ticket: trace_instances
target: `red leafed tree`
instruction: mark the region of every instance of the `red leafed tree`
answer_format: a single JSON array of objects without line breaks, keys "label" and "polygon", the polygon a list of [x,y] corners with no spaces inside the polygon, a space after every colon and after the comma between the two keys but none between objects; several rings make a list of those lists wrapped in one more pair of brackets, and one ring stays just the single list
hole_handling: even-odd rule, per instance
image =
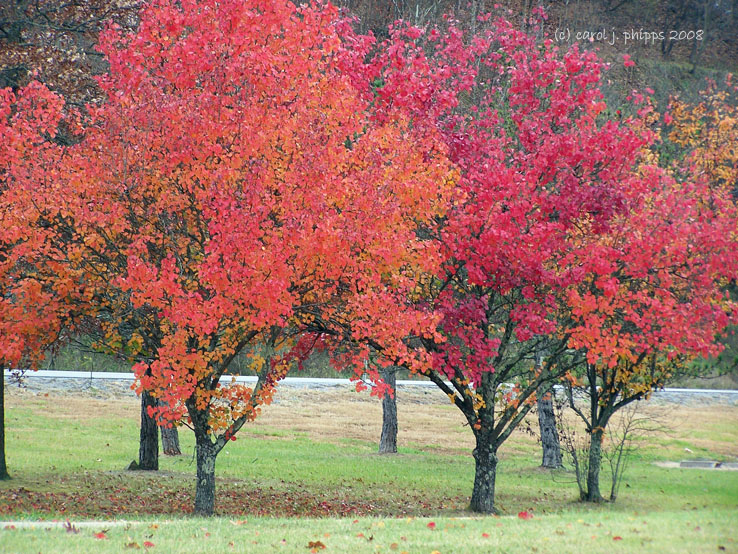
[{"label": "red leafed tree", "polygon": [[[624,191],[627,211],[612,220],[608,232],[602,235],[586,249],[571,254],[587,277],[569,290],[570,322],[568,326],[571,347],[586,354],[586,362],[575,374],[579,379],[566,380],[570,405],[585,423],[590,439],[586,481],[579,483],[583,500],[602,502],[599,480],[603,436],[609,421],[618,410],[635,401],[648,398],[654,389],[662,388],[675,371],[695,357],[717,355],[723,347],[718,340],[727,327],[738,323],[738,307],[725,288],[738,277],[738,212],[732,192],[733,181],[719,179],[699,166],[704,157],[688,156],[685,165],[677,172],[682,179],[678,180],[669,171],[651,167],[642,169],[645,177]],[[575,391],[582,392],[587,400],[583,405],[576,401]],[[648,103],[643,102],[642,114],[650,110]]]},{"label": "red leafed tree", "polygon": [[[423,370],[464,414],[476,439],[474,454],[476,469],[470,509],[480,512],[493,512],[498,449],[532,408],[538,386],[562,375],[583,360],[583,354],[570,354],[571,333],[567,327],[569,291],[587,278],[572,253],[587,250],[607,230],[611,220],[625,208],[623,191],[646,178],[636,171],[639,149],[650,137],[636,118],[617,121],[606,120],[599,84],[603,67],[593,54],[573,49],[561,52],[550,39],[540,43],[505,20],[482,17],[477,33],[469,37],[451,21],[445,29],[422,30],[401,25],[374,60],[381,113],[387,117],[397,112],[406,113],[418,128],[431,127],[442,134],[460,174],[452,209],[429,233],[445,257],[440,271],[426,281],[414,298],[442,317],[439,328],[445,340],[420,339],[432,358],[432,368]],[[587,234],[577,232],[586,225]]]},{"label": "red leafed tree", "polygon": [[[415,230],[443,212],[451,181],[443,145],[431,130],[412,127],[399,113],[380,121],[369,117],[372,97],[362,60],[372,41],[352,34],[332,6],[296,7],[291,2],[161,0],[142,11],[138,31],[130,35],[112,28],[102,35],[100,47],[110,62],[110,73],[100,81],[107,98],[99,107],[89,107],[90,118],[78,145],[60,147],[53,164],[43,163],[48,177],[43,183],[21,182],[12,188],[13,210],[28,210],[27,225],[53,234],[51,258],[62,260],[88,324],[98,332],[98,348],[132,359],[140,390],[150,391],[164,406],[150,410],[159,420],[189,424],[195,431],[197,454],[196,514],[213,513],[216,455],[272,396],[291,361],[304,355],[313,343],[300,337],[300,329],[310,329],[317,318],[338,329],[351,322],[357,341],[376,336],[396,358],[421,363],[400,339],[409,335],[434,335],[435,320],[403,303],[421,273],[433,271],[441,257]],[[219,383],[235,354],[257,343],[259,378],[255,388]]]}]

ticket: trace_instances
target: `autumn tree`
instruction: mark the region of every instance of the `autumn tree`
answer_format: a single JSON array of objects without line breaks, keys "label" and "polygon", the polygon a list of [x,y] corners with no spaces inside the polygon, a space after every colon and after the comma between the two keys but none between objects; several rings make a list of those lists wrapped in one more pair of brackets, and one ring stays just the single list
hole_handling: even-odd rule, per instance
[{"label": "autumn tree", "polygon": [[[46,348],[57,339],[62,329],[61,320],[68,313],[65,299],[58,296],[57,291],[46,279],[58,267],[52,264],[44,266],[38,263],[48,245],[47,237],[43,231],[34,234],[24,232],[26,212],[15,210],[8,198],[8,192],[18,184],[33,178],[33,172],[28,172],[28,165],[48,156],[50,146],[49,139],[54,137],[57,127],[63,116],[61,101],[44,87],[34,84],[18,94],[0,89],[0,214],[3,224],[0,228],[0,479],[8,479],[5,453],[4,396],[4,373],[6,368],[36,368]],[[56,285],[64,287],[64,280],[59,278]]]},{"label": "autumn tree", "polygon": [[661,157],[683,175],[690,172],[704,175],[714,188],[729,188],[734,196],[738,199],[738,150],[734,147],[738,140],[738,86],[733,81],[733,76],[729,74],[722,85],[710,80],[700,94],[703,101],[693,104],[673,96],[664,117],[665,128],[661,134],[664,142],[660,150],[671,155]]},{"label": "autumn tree", "polygon": [[[696,171],[718,187],[731,189],[734,199],[738,199],[738,151],[735,147],[738,142],[738,86],[734,81],[733,76],[729,74],[721,84],[710,80],[700,95],[702,99],[699,103],[690,103],[679,97],[672,98],[664,118],[664,128],[661,134],[663,141],[660,149],[662,161],[675,166],[681,175]],[[735,330],[731,328],[719,340],[726,347],[718,357],[699,362],[699,369],[716,368],[720,371],[734,371],[738,366],[738,347]],[[738,284],[735,280],[726,287],[734,299],[738,298]]]},{"label": "autumn tree", "polygon": [[588,284],[571,291],[573,321],[571,346],[588,354],[582,377],[588,405],[583,408],[572,399],[572,382],[567,383],[571,406],[583,419],[591,436],[586,489],[582,494],[588,501],[600,501],[599,474],[603,433],[610,419],[618,410],[637,400],[648,398],[652,391],[663,386],[679,366],[692,358],[717,354],[721,348],[716,339],[728,325],[737,323],[736,306],[725,293],[723,285],[738,274],[738,250],[735,239],[738,213],[728,191],[713,190],[703,181],[677,182],[665,176],[652,175],[653,188],[639,191],[626,218],[618,221],[599,247],[591,250],[593,257],[582,265],[589,273]]},{"label": "autumn tree", "polygon": [[[594,55],[573,49],[562,53],[550,40],[540,44],[530,35],[515,29],[507,20],[482,17],[476,34],[465,33],[450,20],[445,28],[424,30],[399,24],[373,60],[379,120],[401,114],[412,119],[414,128],[441,132],[460,179],[449,213],[420,230],[444,255],[441,270],[426,276],[412,293],[412,301],[442,318],[438,327],[443,337],[410,337],[407,342],[420,345],[431,355],[431,365],[415,369],[429,377],[463,413],[477,441],[474,456],[476,466],[471,509],[478,512],[493,512],[498,449],[532,408],[538,386],[559,376],[579,361],[568,355],[570,337],[558,321],[560,309],[567,302],[567,289],[585,277],[571,261],[571,251],[588,245],[571,241],[573,231],[586,223],[594,237],[605,230],[611,217],[622,208],[621,189],[640,177],[633,173],[639,147],[647,140],[629,121],[606,121],[601,115],[605,106],[598,85],[603,67]],[[539,370],[535,362],[540,351],[547,354]],[[371,345],[383,353],[381,340]]]},{"label": "autumn tree", "polygon": [[[292,360],[302,358],[313,343],[300,339],[299,330],[320,315],[324,322],[352,321],[356,339],[375,335],[399,360],[415,359],[400,338],[410,335],[434,335],[434,320],[402,303],[420,272],[432,271],[440,258],[415,232],[417,226],[443,213],[445,191],[452,185],[442,143],[429,131],[413,127],[399,116],[379,121],[368,116],[372,98],[368,77],[362,77],[362,61],[371,40],[353,35],[332,6],[296,7],[291,2],[231,1],[160,1],[143,10],[136,34],[112,28],[102,35],[100,47],[110,63],[110,73],[100,81],[107,101],[91,109],[80,144],[60,148],[58,163],[37,162],[48,174],[44,183],[24,182],[13,188],[13,209],[29,211],[28,226],[53,231],[53,256],[63,261],[66,274],[72,275],[87,314],[103,331],[96,348],[129,357],[134,362],[139,390],[147,390],[165,405],[150,410],[161,421],[182,422],[194,428],[197,451],[196,514],[213,514],[216,455],[269,400]],[[258,340],[264,354],[252,360],[260,378],[254,388],[220,382],[235,355]]]},{"label": "autumn tree", "polygon": [[[725,288],[738,277],[738,214],[733,193],[736,171],[733,148],[735,124],[725,111],[705,112],[704,105],[689,109],[676,101],[672,106],[673,115],[667,115],[669,138],[687,149],[685,155],[664,169],[651,166],[641,169],[646,178],[624,191],[628,211],[613,218],[608,232],[586,250],[578,265],[589,275],[568,293],[571,311],[570,346],[586,354],[587,360],[574,379],[565,380],[570,406],[583,420],[590,438],[586,485],[580,490],[584,500],[602,501],[599,485],[602,443],[606,427],[615,413],[632,402],[648,398],[653,391],[664,386],[671,377],[693,359],[717,354],[723,349],[718,339],[728,326],[738,322],[736,307]],[[648,102],[643,98],[641,113],[652,111]],[[584,393],[585,404],[576,402],[576,392]],[[658,113],[646,118],[658,123]],[[725,95],[710,98],[719,104]],[[645,159],[657,157],[645,151]]]}]

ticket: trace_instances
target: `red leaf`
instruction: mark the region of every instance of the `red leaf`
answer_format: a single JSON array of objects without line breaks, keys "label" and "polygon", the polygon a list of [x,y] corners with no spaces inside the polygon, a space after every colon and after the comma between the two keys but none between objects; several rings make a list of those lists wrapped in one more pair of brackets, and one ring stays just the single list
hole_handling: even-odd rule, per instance
[{"label": "red leaf", "polygon": [[529,520],[533,518],[533,514],[527,511],[522,511],[518,513],[518,517],[521,519],[525,520]]},{"label": "red leaf", "polygon": [[622,537],[620,536],[615,536],[614,535],[613,540],[616,541],[622,540]]},{"label": "red leaf", "polygon": [[144,547],[147,548],[152,548],[156,545],[155,544],[149,541],[145,541],[143,544]]},{"label": "red leaf", "polygon": [[94,536],[97,539],[103,540],[108,538],[105,532],[103,531],[101,532],[95,533]]},{"label": "red leaf", "polygon": [[432,521],[428,523],[427,526],[429,529],[434,530],[436,526],[435,522]]}]

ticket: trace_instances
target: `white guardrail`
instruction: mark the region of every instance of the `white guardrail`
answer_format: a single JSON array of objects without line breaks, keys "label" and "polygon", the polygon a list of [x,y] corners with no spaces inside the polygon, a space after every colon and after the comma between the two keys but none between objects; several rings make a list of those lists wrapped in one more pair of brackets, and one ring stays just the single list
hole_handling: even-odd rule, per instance
[{"label": "white guardrail", "polygon": [[[133,373],[113,372],[94,372],[78,371],[44,370],[35,371],[27,370],[23,374],[23,379],[32,379],[36,378],[53,379],[104,380],[133,381]],[[355,382],[348,379],[326,378],[307,378],[288,377],[280,381],[281,384],[294,387],[319,387],[349,385]],[[435,384],[429,381],[411,380],[397,380],[396,386],[414,386],[435,388]],[[256,376],[235,376],[237,383],[241,384],[256,383]],[[223,384],[229,384],[234,379],[232,375],[220,377]],[[13,370],[5,370],[5,376],[6,380],[13,375]]]},{"label": "white guardrail", "polygon": [[[51,370],[40,370],[38,371],[25,371],[23,379],[34,379],[38,378],[49,379],[107,380],[133,381],[133,373],[109,372],[71,371]],[[282,385],[299,388],[340,386],[353,384],[349,379],[298,377],[287,377],[281,381]],[[655,392],[655,394],[663,393],[674,393],[716,395],[734,395],[738,398],[738,390],[706,389],[666,388]],[[436,388],[435,384],[429,381],[411,380],[398,380],[395,384],[399,387],[425,387]],[[236,382],[243,384],[256,382],[256,376],[236,376]],[[221,377],[221,381],[225,384],[232,382],[232,375]],[[13,371],[5,370],[6,381],[12,375]]]}]

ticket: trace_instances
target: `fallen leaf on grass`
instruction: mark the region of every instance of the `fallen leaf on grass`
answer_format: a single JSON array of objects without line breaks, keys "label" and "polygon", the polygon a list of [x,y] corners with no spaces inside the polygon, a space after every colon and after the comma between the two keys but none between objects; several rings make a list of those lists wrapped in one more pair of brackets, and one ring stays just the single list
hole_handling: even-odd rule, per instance
[{"label": "fallen leaf on grass", "polygon": [[156,545],[154,543],[149,541],[145,541],[143,544],[144,547],[147,548],[152,548]]},{"label": "fallen leaf on grass", "polygon": [[519,518],[525,520],[529,520],[533,518],[533,514],[527,511],[520,511],[518,515]]},{"label": "fallen leaf on grass", "polygon": [[399,544],[397,543],[391,543],[390,548],[392,550],[398,550],[399,546]]},{"label": "fallen leaf on grass", "polygon": [[482,537],[484,538],[488,538],[491,536],[487,533],[482,533]]},{"label": "fallen leaf on grass", "polygon": [[94,538],[101,540],[104,540],[108,538],[104,530],[100,532],[93,534]]},{"label": "fallen leaf on grass", "polygon": [[326,548],[325,544],[320,541],[310,541],[307,546],[307,548],[309,548],[318,551],[316,550],[321,550]]},{"label": "fallen leaf on grass", "polygon": [[434,530],[436,526],[435,522],[432,521],[428,523],[427,526],[429,529]]},{"label": "fallen leaf on grass", "polygon": [[76,533],[74,534],[79,533],[79,528],[78,528],[72,524],[71,524],[69,520],[68,520],[63,524],[63,528],[67,531],[66,532]]},{"label": "fallen leaf on grass", "polygon": [[614,535],[613,540],[616,541],[622,540],[622,537],[620,536],[615,536]]},{"label": "fallen leaf on grass", "polygon": [[125,548],[132,549],[139,549],[142,547],[136,542],[130,542],[125,544]]}]

